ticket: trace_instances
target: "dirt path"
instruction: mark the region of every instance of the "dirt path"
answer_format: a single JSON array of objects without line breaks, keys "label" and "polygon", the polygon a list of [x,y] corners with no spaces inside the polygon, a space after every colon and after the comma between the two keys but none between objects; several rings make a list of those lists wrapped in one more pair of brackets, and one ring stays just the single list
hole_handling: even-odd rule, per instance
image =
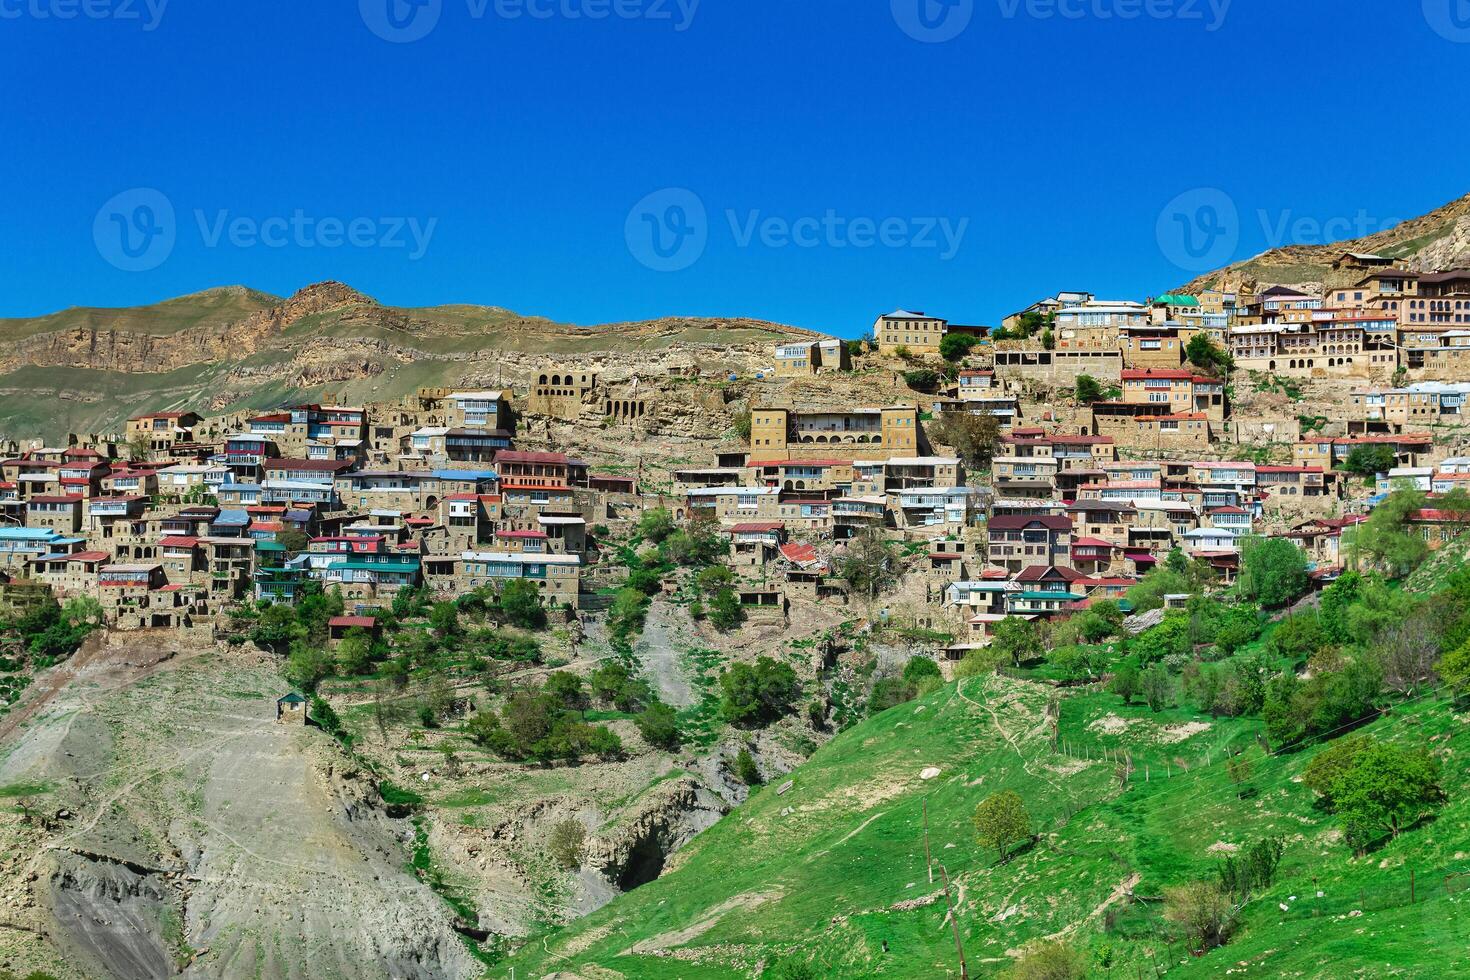
[{"label": "dirt path", "polygon": [[[962,700],[986,712],[997,730],[1016,753],[1021,762],[1023,770],[1033,777],[1045,781],[1065,797],[1070,798],[1070,794],[1064,788],[1044,772],[1038,772],[1031,767],[1017,740],[1001,722],[999,714],[987,703],[977,702],[964,693],[964,679],[956,684],[956,693]],[[992,694],[991,675],[984,679],[986,695]]]}]

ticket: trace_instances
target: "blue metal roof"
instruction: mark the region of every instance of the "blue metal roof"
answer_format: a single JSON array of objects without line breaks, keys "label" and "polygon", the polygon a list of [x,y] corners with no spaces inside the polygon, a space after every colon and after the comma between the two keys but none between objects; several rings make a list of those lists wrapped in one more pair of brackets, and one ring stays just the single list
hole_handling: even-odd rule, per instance
[{"label": "blue metal roof", "polygon": [[470,470],[438,469],[430,472],[433,476],[442,480],[498,480],[497,473],[493,470]]}]

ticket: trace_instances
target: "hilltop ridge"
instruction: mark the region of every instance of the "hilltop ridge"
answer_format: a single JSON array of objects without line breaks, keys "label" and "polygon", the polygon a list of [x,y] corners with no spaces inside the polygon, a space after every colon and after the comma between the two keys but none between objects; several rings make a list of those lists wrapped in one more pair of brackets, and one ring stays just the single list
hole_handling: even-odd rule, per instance
[{"label": "hilltop ridge", "polygon": [[674,317],[583,326],[520,313],[502,307],[456,304],[417,308],[388,306],[342,282],[327,281],[308,285],[285,299],[242,286],[218,287],[148,305],[117,309],[77,307],[38,317],[0,320],[0,416],[7,420],[0,436],[64,438],[69,432],[114,432],[130,412],[162,406],[212,411],[263,405],[289,397],[311,398],[331,389],[348,398],[371,393],[375,399],[392,400],[421,387],[470,383],[493,368],[495,381],[518,380],[515,354],[589,355],[727,347],[755,354],[783,337],[815,336],[799,328],[743,317]]}]

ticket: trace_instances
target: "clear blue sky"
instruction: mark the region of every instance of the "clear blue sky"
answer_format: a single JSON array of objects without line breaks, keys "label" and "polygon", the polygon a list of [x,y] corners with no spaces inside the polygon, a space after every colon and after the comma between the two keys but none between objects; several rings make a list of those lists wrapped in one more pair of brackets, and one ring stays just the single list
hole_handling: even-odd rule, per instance
[{"label": "clear blue sky", "polygon": [[[234,282],[281,294],[332,277],[399,306],[473,301],[584,324],[678,314],[751,315],[854,336],[897,305],[982,324],[1062,287],[1136,299],[1192,278],[1171,238],[1170,201],[1196,188],[1218,188],[1239,218],[1208,241],[1237,259],[1293,237],[1311,241],[1330,220],[1345,234],[1423,212],[1469,191],[1470,130],[1460,124],[1470,63],[1470,3],[1454,0],[1376,4],[1234,0],[1221,18],[1208,0],[1059,0],[904,0],[700,0],[625,0],[171,0],[94,0],[0,0],[0,76],[9,98],[1,118],[0,315],[32,315],[72,305],[129,305]],[[320,219],[358,220],[355,244],[339,229]],[[1184,197],[1190,216],[1219,195]],[[769,218],[791,223],[803,244],[793,244]]]}]

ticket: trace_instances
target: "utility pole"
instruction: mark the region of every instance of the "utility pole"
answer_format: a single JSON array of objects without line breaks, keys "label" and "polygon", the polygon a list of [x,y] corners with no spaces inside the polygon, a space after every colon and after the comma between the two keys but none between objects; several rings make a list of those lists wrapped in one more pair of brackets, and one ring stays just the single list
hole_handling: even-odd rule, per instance
[{"label": "utility pole", "polygon": [[943,879],[946,902],[959,960],[961,980],[968,980],[968,974],[956,914],[951,899],[947,869],[941,863],[941,872]]},{"label": "utility pole", "polygon": [[934,880],[933,875],[929,836],[929,826],[927,812],[927,796],[923,801],[924,843],[926,862],[926,866],[929,884],[932,885]]}]

